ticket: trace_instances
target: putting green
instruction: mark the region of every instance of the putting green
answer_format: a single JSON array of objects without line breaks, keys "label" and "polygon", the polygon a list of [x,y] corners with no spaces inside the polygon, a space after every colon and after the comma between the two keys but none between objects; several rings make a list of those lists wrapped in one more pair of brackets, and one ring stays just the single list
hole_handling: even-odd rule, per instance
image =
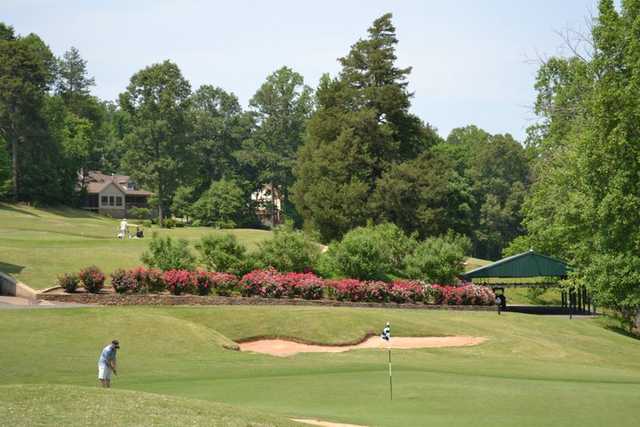
[{"label": "putting green", "polygon": [[[424,311],[304,307],[127,307],[117,308],[42,309],[0,311],[0,385],[39,384],[96,387],[96,364],[99,351],[112,338],[120,338],[119,376],[113,380],[115,388],[200,401],[219,402],[281,419],[308,418],[371,426],[484,426],[507,425],[532,426],[635,426],[640,415],[636,397],[640,394],[640,341],[614,332],[606,319],[574,319],[505,313]],[[328,344],[353,341],[382,327],[387,319],[392,325],[392,333],[399,336],[486,336],[487,342],[471,347],[402,350],[393,353],[394,401],[389,403],[386,351],[365,349],[339,353],[307,353],[285,358],[227,350],[223,346],[233,340],[255,336],[287,336]],[[68,407],[51,405],[51,411],[62,416]]]}]

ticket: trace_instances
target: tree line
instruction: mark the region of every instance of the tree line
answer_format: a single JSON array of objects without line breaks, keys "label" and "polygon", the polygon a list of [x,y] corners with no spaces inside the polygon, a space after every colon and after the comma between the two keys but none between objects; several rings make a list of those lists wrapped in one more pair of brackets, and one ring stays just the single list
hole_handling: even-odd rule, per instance
[{"label": "tree line", "polygon": [[306,85],[302,75],[285,66],[266,77],[244,110],[234,94],[211,84],[193,88],[175,63],[168,61],[148,66],[133,75],[116,102],[102,101],[90,93],[95,82],[87,73],[86,62],[74,47],[57,59],[38,35],[19,36],[12,27],[0,23],[0,194],[3,199],[40,203],[78,204],[84,190],[77,185],[78,175],[93,170],[131,175],[140,185],[153,192],[160,219],[173,215],[192,218],[201,224],[225,227],[257,225],[255,213],[249,195],[264,184],[274,185],[284,196],[284,216],[325,242],[337,241],[350,230],[368,223],[394,223],[406,233],[423,239],[452,232],[469,237],[474,256],[496,259],[513,239],[523,234],[522,207],[532,181],[531,167],[539,151],[524,147],[509,134],[491,134],[473,125],[455,129],[445,138],[410,111],[412,96],[407,87],[411,68],[398,67],[395,52],[398,39],[389,13],[373,21],[366,37],[357,41],[339,61],[342,70],[335,76],[323,75],[315,89]]},{"label": "tree line", "polygon": [[567,39],[570,55],[550,58],[540,65],[536,81],[537,96],[535,106],[540,121],[530,129],[527,144],[535,154],[532,168],[535,179],[523,206],[525,234],[515,239],[506,252],[515,253],[530,247],[568,260],[574,268],[568,286],[588,286],[599,305],[614,309],[631,329],[640,309],[640,39],[637,32],[640,27],[640,1],[623,1],[618,10],[612,0],[599,0],[598,13],[592,20],[590,31]]}]

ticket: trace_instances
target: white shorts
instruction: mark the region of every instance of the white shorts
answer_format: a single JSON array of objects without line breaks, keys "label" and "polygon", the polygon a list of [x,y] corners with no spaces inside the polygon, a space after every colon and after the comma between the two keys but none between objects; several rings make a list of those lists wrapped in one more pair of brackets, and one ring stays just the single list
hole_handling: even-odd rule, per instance
[{"label": "white shorts", "polygon": [[98,379],[103,380],[109,380],[111,379],[112,369],[106,365],[100,364],[98,366]]}]

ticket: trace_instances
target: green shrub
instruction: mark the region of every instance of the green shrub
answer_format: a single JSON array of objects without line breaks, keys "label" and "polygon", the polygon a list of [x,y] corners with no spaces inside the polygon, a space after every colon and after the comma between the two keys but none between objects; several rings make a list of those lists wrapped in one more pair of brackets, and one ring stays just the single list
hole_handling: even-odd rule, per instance
[{"label": "green shrub", "polygon": [[149,244],[148,250],[143,253],[141,259],[143,263],[149,267],[153,267],[158,268],[163,271],[174,270],[193,270],[195,263],[195,258],[189,248],[188,242],[184,239],[174,240],[170,237],[159,237],[154,233]]},{"label": "green shrub", "polygon": [[281,228],[276,229],[272,238],[259,244],[258,250],[255,256],[258,264],[264,267],[272,267],[281,272],[303,272],[313,270],[320,254],[320,250],[318,246],[307,238],[301,231],[295,231],[289,223]]},{"label": "green shrub", "polygon": [[80,280],[79,276],[76,274],[70,273],[72,274],[65,274],[57,278],[56,285],[62,287],[66,293],[71,293],[75,292],[79,284]]},{"label": "green shrub", "polygon": [[133,207],[128,209],[127,210],[127,214],[129,218],[136,219],[140,219],[147,220],[151,217],[151,212],[149,208],[139,207]]},{"label": "green shrub", "polygon": [[153,224],[154,223],[150,220],[144,220],[142,223],[143,227],[146,228],[151,228]]},{"label": "green shrub", "polygon": [[347,233],[339,243],[331,244],[327,253],[322,258],[319,264],[321,273],[326,276],[340,276],[364,280],[385,279],[390,275],[400,273],[403,269],[403,262],[407,254],[411,252],[416,245],[415,238],[406,236],[398,227],[392,224],[370,225],[356,228]]},{"label": "green shrub", "polygon": [[165,218],[167,219],[163,219],[163,224],[161,225],[165,228],[170,229],[176,227],[176,221],[172,218]]},{"label": "green shrub", "polygon": [[211,271],[226,272],[237,274],[244,274],[246,259],[246,248],[238,242],[235,235],[227,233],[221,233],[203,236],[195,246],[200,255],[200,262]]},{"label": "green shrub", "polygon": [[465,256],[464,247],[459,243],[447,237],[428,238],[417,246],[414,252],[405,258],[406,274],[408,278],[423,280],[429,283],[444,284],[452,284],[456,282],[456,278],[463,270],[463,264]]}]

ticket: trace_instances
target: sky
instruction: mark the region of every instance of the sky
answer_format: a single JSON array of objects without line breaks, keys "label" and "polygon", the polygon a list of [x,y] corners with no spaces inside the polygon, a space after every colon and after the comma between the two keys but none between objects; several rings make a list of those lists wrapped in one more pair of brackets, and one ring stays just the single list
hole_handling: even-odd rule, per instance
[{"label": "sky", "polygon": [[408,88],[414,93],[411,110],[445,137],[453,128],[474,124],[492,133],[509,133],[522,142],[535,117],[531,109],[535,100],[534,81],[540,58],[566,53],[559,32],[568,28],[580,31],[586,28],[585,20],[597,11],[597,0],[437,0],[398,0],[248,1],[202,1],[0,0],[0,20],[14,27],[18,34],[38,33],[58,57],[74,45],[87,61],[89,74],[95,78],[94,95],[106,100],[116,100],[135,72],[149,65],[169,59],[177,64],[194,89],[203,84],[210,84],[235,93],[244,107],[270,73],[286,65],[303,75],[307,84],[315,88],[322,73],[337,74],[340,69],[337,59],[347,54],[351,45],[367,35],[367,29],[376,17],[391,11],[399,42],[397,46],[398,66],[413,66]]}]

